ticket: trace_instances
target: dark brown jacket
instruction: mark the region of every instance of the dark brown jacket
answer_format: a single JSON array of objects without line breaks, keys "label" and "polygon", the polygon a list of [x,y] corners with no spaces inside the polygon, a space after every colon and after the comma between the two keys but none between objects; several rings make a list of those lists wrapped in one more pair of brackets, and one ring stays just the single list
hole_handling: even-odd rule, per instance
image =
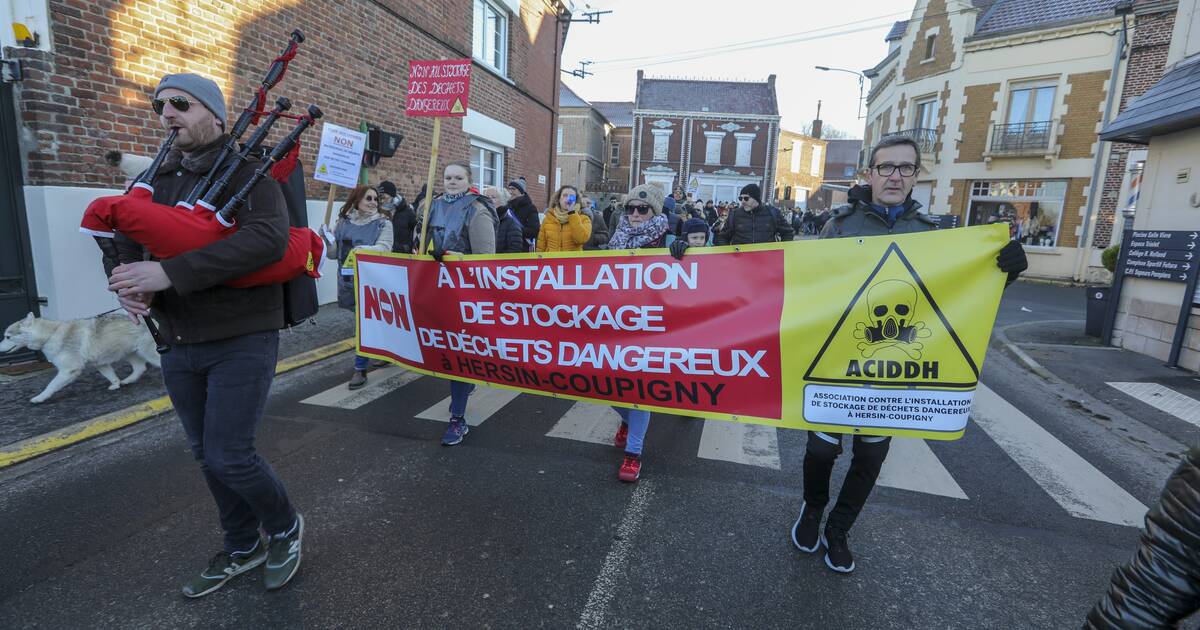
[{"label": "dark brown jacket", "polygon": [[[168,343],[177,344],[209,342],[251,333],[278,329],[284,327],[284,313],[282,284],[240,289],[224,286],[226,282],[280,260],[287,247],[289,223],[286,205],[280,186],[267,176],[255,186],[239,215],[237,230],[228,236],[202,248],[162,261],[163,267],[172,284],[171,288],[157,293],[152,306],[152,313]],[[169,206],[186,197],[212,166],[224,140],[223,136],[220,141],[195,152],[185,160],[179,151],[171,151],[154,180],[154,202]],[[218,209],[245,184],[260,164],[256,159],[242,165],[216,204]],[[116,241],[122,263],[143,260],[145,255],[141,246],[118,234]],[[163,208],[164,212],[179,212],[183,210]]]}]

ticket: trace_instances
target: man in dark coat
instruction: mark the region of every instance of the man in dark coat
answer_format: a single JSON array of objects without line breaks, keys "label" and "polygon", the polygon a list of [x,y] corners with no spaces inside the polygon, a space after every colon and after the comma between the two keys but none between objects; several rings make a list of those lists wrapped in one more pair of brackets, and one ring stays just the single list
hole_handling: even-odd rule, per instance
[{"label": "man in dark coat", "polygon": [[[810,431],[803,465],[804,501],[791,533],[793,544],[802,551],[812,553],[822,546],[826,548],[825,563],[832,570],[842,573],[852,572],[855,566],[846,536],[874,487],[890,446],[890,437],[855,435],[853,439],[853,459],[836,502],[822,533],[820,525],[829,497],[830,478],[835,461],[842,451],[842,435]],[[919,211],[922,205],[911,198],[911,194],[920,166],[920,150],[911,137],[893,136],[883,140],[873,148],[870,161],[869,186],[854,186],[850,192],[850,203],[837,209],[822,231],[820,238],[858,237],[921,232],[937,229],[937,223]],[[997,254],[997,266],[1009,275],[1010,284],[1027,266],[1024,250],[1017,241],[1010,241]]]},{"label": "man in dark coat", "polygon": [[527,194],[524,182],[519,179],[508,183],[507,188],[510,195],[508,205],[521,225],[523,239],[531,245],[536,242],[540,228],[539,213]]},{"label": "man in dark coat", "polygon": [[717,235],[715,241],[715,245],[733,245],[782,241],[793,241],[794,235],[791,227],[778,210],[772,207],[762,204],[760,187],[754,183],[743,186],[738,197],[742,207],[730,209],[724,229]]}]

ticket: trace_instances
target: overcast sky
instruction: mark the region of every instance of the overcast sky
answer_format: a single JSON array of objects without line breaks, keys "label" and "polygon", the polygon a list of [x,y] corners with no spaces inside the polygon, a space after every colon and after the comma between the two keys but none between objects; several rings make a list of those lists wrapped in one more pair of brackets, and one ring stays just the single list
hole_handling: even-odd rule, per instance
[{"label": "overcast sky", "polygon": [[861,71],[874,66],[888,53],[884,37],[894,21],[907,19],[914,3],[910,0],[808,0],[788,2],[777,0],[596,0],[576,1],[576,17],[589,10],[613,10],[597,24],[572,23],[566,41],[562,68],[575,70],[583,59],[597,62],[588,69],[596,74],[582,79],[563,74],[564,82],[585,100],[618,101],[634,99],[637,69],[644,69],[648,76],[748,80],[764,81],[772,73],[777,75],[776,84],[783,129],[796,130],[815,116],[818,100],[823,101],[821,115],[826,124],[848,132],[855,138],[862,138],[863,122],[857,118],[858,78],[848,73],[815,71],[815,64]]}]

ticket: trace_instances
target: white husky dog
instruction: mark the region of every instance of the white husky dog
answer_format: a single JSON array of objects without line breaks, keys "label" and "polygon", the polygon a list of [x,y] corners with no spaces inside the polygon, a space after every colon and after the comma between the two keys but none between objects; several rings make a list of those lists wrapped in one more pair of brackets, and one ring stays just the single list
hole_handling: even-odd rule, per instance
[{"label": "white husky dog", "polygon": [[[41,351],[56,368],[58,372],[41,393],[31,399],[31,403],[41,403],[78,378],[85,368],[93,367],[110,382],[109,390],[117,390],[121,385],[135,383],[145,372],[147,363],[159,367],[160,360],[153,340],[144,326],[134,324],[123,314],[68,321],[59,321],[37,318],[31,313],[8,327],[0,344],[0,352],[7,353],[22,348]],[[112,365],[123,360],[129,362],[134,370],[127,378],[118,380]]]}]

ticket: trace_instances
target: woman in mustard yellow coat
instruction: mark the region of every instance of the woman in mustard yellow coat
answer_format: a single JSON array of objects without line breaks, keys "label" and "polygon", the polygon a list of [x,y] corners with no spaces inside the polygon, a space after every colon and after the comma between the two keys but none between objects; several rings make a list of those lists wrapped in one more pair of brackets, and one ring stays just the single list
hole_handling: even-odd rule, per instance
[{"label": "woman in mustard yellow coat", "polygon": [[537,252],[581,251],[590,238],[592,229],[591,221],[578,204],[579,193],[573,186],[563,186],[552,197],[550,206],[541,225],[537,241]]}]

